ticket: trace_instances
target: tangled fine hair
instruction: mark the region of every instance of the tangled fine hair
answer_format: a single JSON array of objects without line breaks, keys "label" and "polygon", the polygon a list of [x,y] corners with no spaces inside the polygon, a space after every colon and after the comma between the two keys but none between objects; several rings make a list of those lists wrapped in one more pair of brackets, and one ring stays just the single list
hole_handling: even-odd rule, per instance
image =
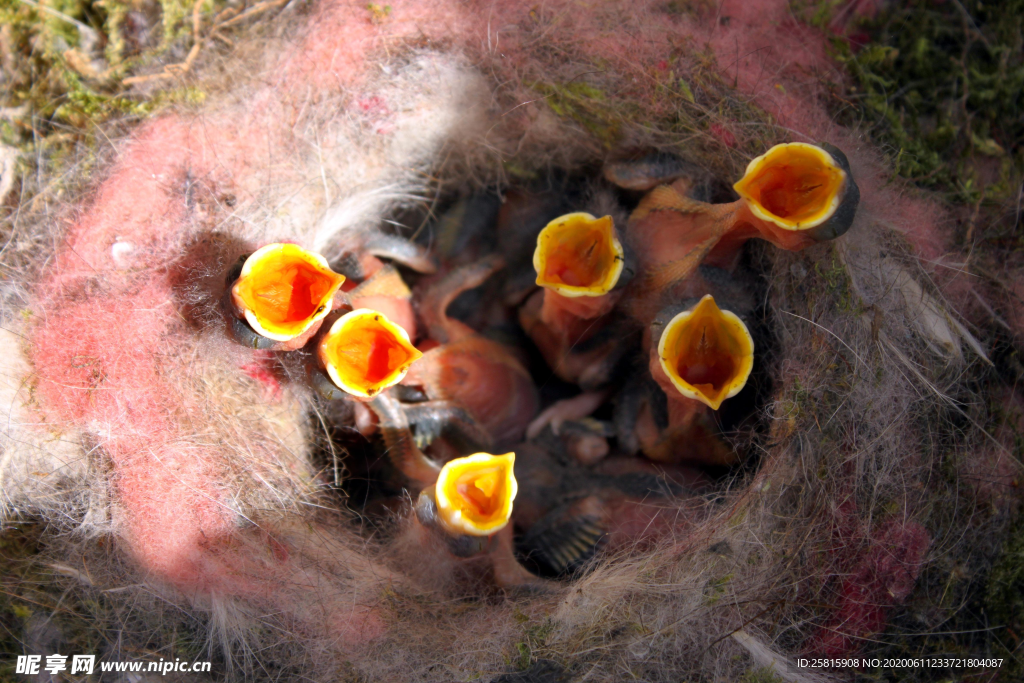
[{"label": "tangled fine hair", "polygon": [[[953,221],[938,203],[893,178],[879,152],[861,132],[834,124],[825,84],[845,82],[829,59],[825,34],[794,19],[786,2],[395,1],[386,8],[348,0],[274,3],[274,21],[254,21],[219,42],[207,36],[183,73],[164,68],[185,58],[171,50],[132,79],[134,92],[153,94],[181,79],[202,98],[174,102],[138,120],[108,123],[102,137],[4,188],[3,259],[2,391],[8,415],[0,455],[0,505],[8,554],[24,553],[4,592],[39,582],[36,604],[19,603],[24,653],[95,653],[102,659],[213,659],[213,678],[379,681],[845,680],[851,673],[797,667],[799,657],[907,656],[932,633],[943,633],[970,595],[961,567],[989,567],[1016,509],[1014,444],[993,413],[1014,403],[994,380],[982,307],[992,306],[963,270],[952,242]],[[846,152],[863,198],[853,225],[843,237],[792,253],[753,239],[741,256],[755,302],[752,328],[758,353],[749,387],[724,419],[727,441],[744,460],[710,472],[698,493],[663,504],[663,529],[597,555],[547,593],[498,591],[440,548],[417,546],[410,530],[411,499],[371,512],[357,499],[352,414],[334,414],[308,389],[300,363],[243,347],[229,337],[221,305],[227,272],[239,257],[268,242],[293,241],[335,259],[373,231],[394,232],[435,248],[438,218],[460,198],[573,185],[587,203],[626,215],[632,206],[600,178],[604,164],[650,152],[672,153],[700,170],[715,195],[726,197],[750,160],[778,142],[829,142]]]}]

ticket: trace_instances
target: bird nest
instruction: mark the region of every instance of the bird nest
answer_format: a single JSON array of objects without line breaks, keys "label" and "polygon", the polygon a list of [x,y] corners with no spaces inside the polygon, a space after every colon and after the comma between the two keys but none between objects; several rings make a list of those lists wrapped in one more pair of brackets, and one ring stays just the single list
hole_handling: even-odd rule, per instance
[{"label": "bird nest", "polygon": [[[393,680],[679,680],[687,678],[818,680],[794,658],[901,651],[878,634],[888,628],[927,634],[949,618],[960,591],[948,569],[984,546],[977,515],[1004,515],[1007,497],[964,481],[967,470],[1002,477],[1003,447],[985,432],[989,419],[980,405],[988,359],[957,310],[967,292],[953,270],[937,268],[943,214],[890,181],[868,144],[833,125],[796,65],[822,66],[817,57],[789,49],[767,63],[777,87],[757,93],[765,63],[725,55],[805,29],[737,17],[730,28],[707,12],[682,13],[659,5],[574,12],[570,4],[535,9],[513,5],[488,18],[455,3],[396,5],[393,11],[327,3],[261,30],[203,68],[196,83],[210,94],[202,105],[173,108],[135,126],[85,167],[74,202],[43,190],[18,224],[31,244],[6,259],[20,274],[7,283],[4,332],[5,396],[10,413],[1,470],[9,525],[43,520],[34,551],[76,601],[64,631],[87,614],[89,635],[61,636],[112,660],[142,650],[163,657],[215,658],[223,675]],[[593,389],[598,437],[619,461],[666,482],[592,535],[593,544],[561,563],[538,558],[529,527],[517,529],[518,561],[546,580],[539,585],[498,585],[496,568],[459,554],[417,520],[413,487],[389,463],[399,445],[425,447],[427,428],[389,438],[387,417],[361,403],[324,398],[311,350],[252,349],[253,336],[240,338],[225,297],[240,257],[281,241],[308,247],[357,280],[372,253],[395,265],[359,296],[404,301],[422,351],[448,275],[499,255],[506,269],[440,307],[455,321],[519,353],[540,401],[529,414]],[[723,460],[676,460],[657,470],[610,427],[630,381],[649,372],[642,324],[631,328],[620,364],[598,381],[557,378],[522,329],[517,285],[545,223],[571,211],[612,216],[629,237],[630,214],[651,194],[608,181],[613,164],[644,159],[679,165],[696,194],[724,205],[750,161],[778,143],[823,141],[845,151],[862,199],[847,233],[791,252],[754,239],[742,247],[732,275],[756,352],[749,381],[712,416],[708,433],[730,454]],[[547,448],[571,450],[569,426],[556,435],[536,427]],[[420,258],[439,262],[441,275],[425,273]],[[520,479],[521,498],[537,482]],[[592,475],[600,464],[573,465]]]}]

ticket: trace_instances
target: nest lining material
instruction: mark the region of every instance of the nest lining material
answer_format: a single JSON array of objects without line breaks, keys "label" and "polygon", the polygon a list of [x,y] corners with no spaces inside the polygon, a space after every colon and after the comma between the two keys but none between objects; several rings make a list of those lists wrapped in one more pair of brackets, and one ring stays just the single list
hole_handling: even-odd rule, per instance
[{"label": "nest lining material", "polygon": [[[281,82],[239,95],[250,107],[228,104],[150,120],[125,141],[52,257],[22,292],[31,312],[24,323],[9,307],[4,333],[5,395],[11,416],[0,469],[8,517],[39,515],[72,534],[51,543],[49,553],[77,571],[85,595],[115,586],[144,585],[130,600],[169,599],[200,615],[221,652],[254,676],[270,660],[283,671],[415,680],[485,677],[542,657],[595,679],[675,680],[687,675],[728,677],[769,665],[785,680],[814,680],[781,653],[853,651],[884,626],[888,609],[907,598],[928,556],[928,523],[939,518],[963,529],[962,507],[951,510],[940,466],[978,447],[981,431],[949,428],[967,414],[963,373],[977,373],[982,352],[910,254],[933,256],[934,243],[894,229],[913,202],[882,186],[870,156],[847,132],[828,136],[850,153],[856,177],[867,181],[859,220],[842,240],[797,254],[757,251],[767,280],[764,303],[778,336],[776,356],[767,363],[774,389],[762,416],[767,432],[735,435],[741,448],[760,451],[760,468],[720,484],[712,495],[680,505],[677,528],[658,542],[604,558],[556,597],[508,599],[492,595],[439,549],[413,552],[402,533],[386,545],[367,541],[325,503],[309,454],[318,427],[306,421],[311,398],[281,376],[270,357],[238,348],[224,337],[215,284],[246,246],[289,237],[329,254],[355,242],[395,207],[419,204],[440,190],[423,185],[427,171],[446,188],[509,182],[496,158],[530,159],[534,169],[593,167],[605,157],[594,131],[540,103],[504,119],[507,83],[469,64],[455,51],[411,43],[380,57],[385,72],[338,91],[301,66],[291,73],[325,93],[315,97]],[[679,144],[678,131],[620,119],[623,149]],[[725,178],[736,178],[741,155],[704,138],[686,150]],[[302,45],[315,54],[352,9],[330,6]],[[513,48],[556,76],[566,68],[527,38]],[[83,538],[115,539],[114,558]],[[793,124],[817,134],[819,122]],[[781,133],[765,123],[765,138]]]}]

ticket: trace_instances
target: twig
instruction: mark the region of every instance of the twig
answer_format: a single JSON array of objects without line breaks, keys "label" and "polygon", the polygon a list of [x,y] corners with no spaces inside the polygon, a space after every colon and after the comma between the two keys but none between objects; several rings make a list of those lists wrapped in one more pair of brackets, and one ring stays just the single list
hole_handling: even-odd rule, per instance
[{"label": "twig", "polygon": [[236,17],[215,25],[213,31],[231,26],[266,10],[285,5],[291,0],[269,0],[257,4]]},{"label": "twig", "polygon": [[[219,13],[214,19],[210,29],[205,37],[201,37],[201,9],[205,0],[196,0],[193,6],[192,16],[193,30],[193,44],[185,60],[179,63],[166,65],[161,73],[125,78],[122,83],[129,86],[156,80],[162,80],[184,75],[190,71],[204,44],[214,37],[232,46],[231,40],[217,34],[220,30],[232,26],[269,9],[280,7],[286,4],[291,0],[269,0],[259,3],[239,14],[237,9],[229,8]],[[19,0],[23,2],[31,2],[31,0]]]}]

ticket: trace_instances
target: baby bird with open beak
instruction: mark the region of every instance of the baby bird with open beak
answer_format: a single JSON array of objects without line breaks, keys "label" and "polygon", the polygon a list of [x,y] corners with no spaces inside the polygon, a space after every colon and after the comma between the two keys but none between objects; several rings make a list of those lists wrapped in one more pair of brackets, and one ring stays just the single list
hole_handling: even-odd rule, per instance
[{"label": "baby bird with open beak", "polygon": [[410,292],[394,267],[381,261],[378,256],[386,257],[425,273],[435,272],[436,264],[420,247],[402,238],[373,231],[362,231],[356,243],[366,251],[345,252],[340,261],[344,274],[334,271],[324,256],[291,243],[272,243],[244,257],[228,272],[224,304],[229,314],[230,332],[237,341],[252,348],[279,351],[289,351],[301,348],[317,333],[325,318],[334,310],[347,305],[352,308],[368,308],[382,312],[400,324],[414,337],[416,332]]},{"label": "baby bird with open beak", "polygon": [[332,270],[323,256],[290,243],[274,243],[265,246],[239,260],[227,275],[229,286],[225,294],[225,303],[229,313],[230,331],[237,341],[252,348],[285,351],[301,348],[319,329],[325,317],[342,302],[337,295],[346,278]]},{"label": "baby bird with open beak", "polygon": [[496,586],[516,591],[535,592],[553,589],[552,585],[524,568],[515,557],[513,545],[513,528],[510,523],[518,487],[514,472],[515,452],[502,455],[479,453],[451,460],[439,472],[435,485],[422,490],[415,506],[415,518],[420,528],[429,535],[441,539],[454,557],[466,558],[484,557],[489,565],[491,577]]},{"label": "baby bird with open beak", "polygon": [[403,473],[411,490],[419,493],[413,517],[412,537],[420,544],[442,544],[451,555],[471,561],[483,559],[495,584],[502,588],[531,591],[548,589],[548,582],[533,575],[519,564],[514,555],[511,518],[518,485],[514,472],[515,453],[500,455],[478,453],[453,459],[442,465],[427,456],[417,445],[403,406],[387,394],[380,394],[369,403],[377,415],[387,454],[397,469]]},{"label": "baby bird with open beak", "polygon": [[[670,405],[677,400],[695,401],[717,411],[723,401],[737,394],[745,385],[753,366],[754,343],[746,326],[736,314],[718,307],[712,295],[707,294],[695,304],[676,314],[667,323],[657,318],[652,328],[652,343],[650,369],[655,381],[670,394],[670,387],[677,395],[670,397]],[[658,326],[662,328],[655,349],[653,337]]]},{"label": "baby bird with open beak", "polygon": [[412,365],[424,355],[413,346],[405,329],[391,321],[381,312],[364,308],[351,311],[337,318],[326,333],[321,336],[316,346],[317,370],[311,373],[314,385],[322,396],[329,399],[346,396],[362,403],[401,381]]},{"label": "baby bird with open beak", "polygon": [[[739,316],[718,306],[713,296],[709,294],[698,300],[692,300],[662,310],[649,328],[645,345],[648,350],[648,367],[651,379],[636,378],[624,387],[617,404],[615,417],[620,444],[628,450],[641,450],[650,459],[661,462],[686,462],[708,465],[728,465],[736,462],[737,453],[720,440],[714,414],[725,400],[734,396],[745,386],[753,367],[754,344],[748,329]],[[652,387],[651,380],[660,389],[661,395]]]},{"label": "baby bird with open beak", "polygon": [[595,218],[585,211],[560,216],[549,223],[538,235],[533,260],[537,283],[542,289],[534,293],[519,310],[520,325],[537,346],[557,377],[587,389],[593,389],[606,382],[625,349],[622,320],[614,321],[613,310],[621,297],[629,277],[624,275],[626,256],[611,215]]},{"label": "baby bird with open beak", "polygon": [[735,267],[740,247],[752,237],[760,237],[786,250],[799,250],[821,241],[831,240],[845,233],[852,224],[860,196],[845,155],[829,144],[788,143],[775,146],[751,161],[744,176],[733,187],[740,196],[737,201],[725,204],[711,204],[692,198],[693,180],[683,176],[669,185],[660,185],[646,195],[631,215],[627,230],[628,241],[636,253],[642,276],[636,279],[629,294],[631,310],[645,325],[662,306],[664,292],[690,276],[700,264],[730,269]]}]

